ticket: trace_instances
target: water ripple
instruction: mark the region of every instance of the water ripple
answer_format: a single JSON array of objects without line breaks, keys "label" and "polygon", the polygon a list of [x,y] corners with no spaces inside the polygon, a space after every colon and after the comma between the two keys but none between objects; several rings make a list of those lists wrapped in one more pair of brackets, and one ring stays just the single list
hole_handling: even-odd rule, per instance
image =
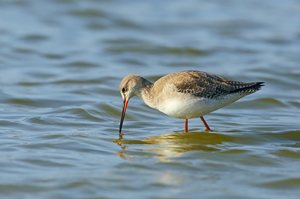
[{"label": "water ripple", "polygon": [[[69,0],[39,1],[10,0],[0,2],[0,63],[1,67],[0,80],[0,195],[5,198],[205,198],[284,198],[299,199],[299,154],[300,144],[299,107],[300,49],[299,2],[294,0],[278,1],[244,0],[208,1],[186,0],[160,1],[158,10],[158,1],[139,1],[95,0],[91,1]],[[183,133],[183,120],[169,117],[144,105],[141,101],[134,99],[130,101],[124,124],[124,137],[120,140],[118,130],[122,105],[122,100],[118,88],[122,77],[130,73],[140,74],[153,81],[168,73],[182,70],[201,70],[220,75],[226,78],[244,81],[264,81],[265,85],[259,92],[246,97],[227,107],[205,116],[214,131],[210,133],[202,132],[204,128],[199,118],[189,120],[190,133]]]}]

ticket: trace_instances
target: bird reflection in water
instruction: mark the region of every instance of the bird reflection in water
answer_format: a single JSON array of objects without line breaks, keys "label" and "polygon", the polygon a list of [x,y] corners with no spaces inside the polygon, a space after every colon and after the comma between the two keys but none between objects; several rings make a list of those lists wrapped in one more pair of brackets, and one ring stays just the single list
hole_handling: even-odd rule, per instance
[{"label": "bird reflection in water", "polygon": [[233,140],[233,136],[215,133],[211,133],[211,134],[195,132],[187,133],[180,133],[164,134],[156,136],[151,136],[146,138],[142,140],[131,140],[120,138],[113,141],[120,146],[122,150],[117,154],[123,158],[127,158],[131,152],[129,149],[131,145],[153,145],[153,147],[143,147],[142,151],[147,152],[155,153],[156,157],[163,161],[167,161],[169,158],[178,157],[182,155],[187,152],[194,151],[204,151],[211,152],[220,150],[220,145],[224,142],[229,142]]}]

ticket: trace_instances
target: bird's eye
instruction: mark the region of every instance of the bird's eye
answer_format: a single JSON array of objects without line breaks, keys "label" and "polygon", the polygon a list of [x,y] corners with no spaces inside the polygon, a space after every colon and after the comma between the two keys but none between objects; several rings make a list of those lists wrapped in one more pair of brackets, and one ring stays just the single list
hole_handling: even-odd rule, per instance
[{"label": "bird's eye", "polygon": [[122,93],[125,93],[126,92],[126,88],[124,86],[122,89]]}]

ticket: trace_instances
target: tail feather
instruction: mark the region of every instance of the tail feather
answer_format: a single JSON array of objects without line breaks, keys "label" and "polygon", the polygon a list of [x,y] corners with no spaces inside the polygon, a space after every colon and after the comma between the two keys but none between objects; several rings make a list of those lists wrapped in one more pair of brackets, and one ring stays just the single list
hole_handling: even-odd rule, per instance
[{"label": "tail feather", "polygon": [[250,93],[248,94],[253,93],[261,89],[262,86],[264,86],[264,82],[254,82],[250,83],[245,83],[237,85],[236,84],[236,88],[230,91],[230,93],[238,93],[243,92],[248,93]]}]

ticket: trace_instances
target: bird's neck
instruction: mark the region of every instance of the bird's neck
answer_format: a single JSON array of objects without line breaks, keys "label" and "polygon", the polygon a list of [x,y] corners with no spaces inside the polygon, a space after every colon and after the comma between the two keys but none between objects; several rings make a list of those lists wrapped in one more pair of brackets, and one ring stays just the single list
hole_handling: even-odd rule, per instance
[{"label": "bird's neck", "polygon": [[144,83],[143,81],[143,86],[138,95],[139,98],[144,101],[145,104],[152,108],[153,108],[157,107],[155,106],[154,97],[152,94],[153,83],[145,79]]}]

